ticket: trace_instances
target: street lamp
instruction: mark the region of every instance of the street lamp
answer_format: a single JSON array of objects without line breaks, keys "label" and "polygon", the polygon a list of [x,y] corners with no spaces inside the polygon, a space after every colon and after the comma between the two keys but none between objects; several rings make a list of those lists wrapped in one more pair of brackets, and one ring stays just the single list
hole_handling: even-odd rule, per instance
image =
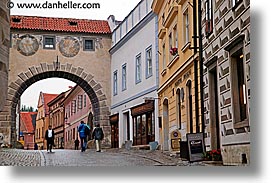
[{"label": "street lamp", "polygon": [[58,59],[58,55],[57,58],[56,62],[53,62],[55,69],[56,72],[59,68],[60,64],[60,63]]}]

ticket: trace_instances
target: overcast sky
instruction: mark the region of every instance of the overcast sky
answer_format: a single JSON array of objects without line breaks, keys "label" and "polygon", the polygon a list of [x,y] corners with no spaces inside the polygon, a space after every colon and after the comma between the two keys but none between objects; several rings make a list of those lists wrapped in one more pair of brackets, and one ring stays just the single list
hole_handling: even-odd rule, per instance
[{"label": "overcast sky", "polygon": [[[11,10],[11,15],[22,15],[33,16],[56,17],[70,18],[89,19],[107,20],[110,15],[114,15],[117,20],[123,20],[138,3],[140,0],[86,0],[59,0],[60,2],[65,3],[69,1],[73,3],[82,3],[82,5],[85,3],[100,3],[100,9],[32,9],[23,8],[23,9],[18,8],[18,3],[41,3],[45,5],[46,1],[49,7],[49,3],[57,3],[58,0],[15,0],[11,0],[14,6]],[[38,99],[40,91],[47,93],[55,93],[57,94],[62,92],[68,90],[68,86],[73,86],[76,84],[65,79],[55,78],[40,81],[35,83],[26,90],[21,97],[21,105],[34,106],[32,107],[37,108]]]},{"label": "overcast sky", "polygon": [[[111,15],[115,15],[116,19],[123,20],[138,3],[141,0],[11,0],[12,4],[13,2],[15,7],[11,8],[11,15],[26,15],[35,16],[58,17],[71,18],[88,19],[96,19],[105,20]],[[51,3],[57,3],[58,1],[62,3],[66,3],[71,1],[73,3],[81,3],[82,6],[85,3],[92,3],[90,4],[96,3],[100,4],[100,8],[82,9],[76,8],[78,9],[53,9],[47,8],[35,9],[34,8],[30,9],[25,8],[21,9],[18,8],[18,3],[41,3],[41,6],[47,3],[48,8]]]}]

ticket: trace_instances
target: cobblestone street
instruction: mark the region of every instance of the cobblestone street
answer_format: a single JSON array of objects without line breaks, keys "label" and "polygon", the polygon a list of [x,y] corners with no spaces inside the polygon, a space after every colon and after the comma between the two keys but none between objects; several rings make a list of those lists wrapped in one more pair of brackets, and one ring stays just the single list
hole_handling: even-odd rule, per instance
[{"label": "cobblestone street", "polygon": [[75,150],[56,150],[52,153],[47,153],[45,150],[41,151],[9,149],[0,149],[0,165],[3,166],[212,166],[203,162],[189,163],[188,161],[184,161],[177,157],[166,154],[160,151],[138,150],[132,150],[128,151],[124,149],[105,149],[100,153],[95,152],[95,150],[88,150],[82,153],[82,152]]}]

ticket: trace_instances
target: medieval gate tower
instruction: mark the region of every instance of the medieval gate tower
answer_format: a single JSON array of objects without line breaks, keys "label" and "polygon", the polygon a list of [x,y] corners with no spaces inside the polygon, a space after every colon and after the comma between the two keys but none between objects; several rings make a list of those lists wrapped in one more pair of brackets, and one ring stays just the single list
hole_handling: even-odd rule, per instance
[{"label": "medieval gate tower", "polygon": [[92,111],[94,118],[94,123],[100,123],[106,133],[105,143],[108,147],[110,143],[110,127],[109,123],[110,107],[110,79],[110,57],[109,50],[111,46],[111,31],[107,21],[95,20],[86,20],[59,18],[31,17],[22,16],[10,16],[11,34],[10,57],[8,75],[8,89],[6,101],[0,113],[0,131],[4,136],[5,143],[12,144],[16,143],[16,108],[23,93],[29,86],[38,81],[45,79],[54,77],[67,79],[76,83],[86,92],[89,97],[92,104]]}]

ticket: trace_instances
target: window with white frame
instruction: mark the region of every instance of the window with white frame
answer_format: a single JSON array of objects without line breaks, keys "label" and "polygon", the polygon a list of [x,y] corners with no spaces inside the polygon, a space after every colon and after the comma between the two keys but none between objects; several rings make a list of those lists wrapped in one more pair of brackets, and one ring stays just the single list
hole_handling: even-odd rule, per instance
[{"label": "window with white frame", "polygon": [[162,51],[162,60],[163,70],[166,69],[166,51],[165,44],[163,44]]},{"label": "window with white frame", "polygon": [[55,49],[55,36],[45,36],[43,37],[44,39],[44,49]]},{"label": "window with white frame", "polygon": [[152,58],[152,47],[148,47],[150,48],[147,48],[146,53],[146,78],[148,78],[152,76],[153,74]]},{"label": "window with white frame", "polygon": [[141,82],[141,55],[140,53],[137,57],[136,55],[136,84]]},{"label": "window with white frame", "polygon": [[127,88],[126,89],[126,85],[127,79],[126,81],[127,74],[126,65],[125,63],[122,67],[122,91],[126,90]]},{"label": "window with white frame", "polygon": [[84,97],[83,102],[83,107],[86,107],[86,95],[84,93],[84,96],[83,99]]},{"label": "window with white frame", "polygon": [[173,29],[173,46],[174,48],[178,48],[178,36],[177,25],[175,25]]},{"label": "window with white frame", "polygon": [[[171,50],[173,48],[173,44],[172,31],[169,35],[169,49]],[[169,54],[169,61],[171,61],[173,57],[172,58],[172,54]]]},{"label": "window with white frame", "polygon": [[76,100],[73,100],[71,103],[71,114],[75,114],[76,112]]},{"label": "window with white frame", "polygon": [[213,14],[212,9],[213,11],[212,4],[212,0],[206,0],[205,6],[206,8],[206,22],[205,27],[206,35],[209,36],[213,31]]},{"label": "window with white frame", "polygon": [[76,108],[81,109],[82,109],[83,103],[83,95],[78,95],[78,107]]},{"label": "window with white frame", "polygon": [[186,44],[190,41],[189,32],[189,20],[188,9],[184,12],[183,16],[184,14],[183,18],[184,16],[184,43]]},{"label": "window with white frame", "polygon": [[118,93],[117,87],[118,89],[117,81],[118,83],[117,78],[118,80],[118,74],[116,70],[113,75],[113,95],[117,95],[118,94],[117,91]]}]

